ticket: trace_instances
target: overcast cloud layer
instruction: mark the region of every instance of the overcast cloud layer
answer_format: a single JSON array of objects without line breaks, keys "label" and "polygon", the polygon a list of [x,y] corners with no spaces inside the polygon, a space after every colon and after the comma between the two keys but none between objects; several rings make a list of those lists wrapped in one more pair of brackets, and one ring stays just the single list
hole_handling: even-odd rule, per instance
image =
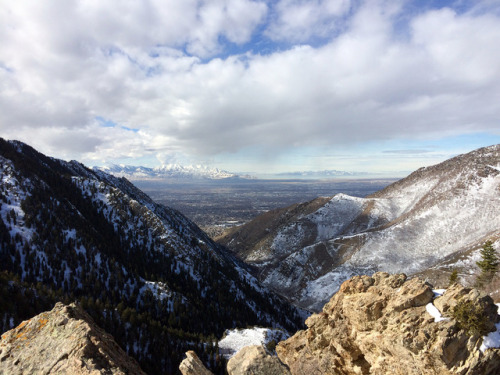
[{"label": "overcast cloud layer", "polygon": [[[19,0],[0,2],[0,136],[24,141],[53,156],[78,159],[87,163],[153,157],[165,163],[180,155],[208,159],[256,150],[289,155],[292,149],[325,149],[393,140],[430,140],[472,133],[500,135],[500,1],[475,1],[473,6],[464,7],[464,2],[412,1],[287,0],[271,1],[232,0],[179,0],[119,1]],[[404,152],[386,150],[385,155],[400,155]],[[422,6],[439,2],[439,7]]]}]

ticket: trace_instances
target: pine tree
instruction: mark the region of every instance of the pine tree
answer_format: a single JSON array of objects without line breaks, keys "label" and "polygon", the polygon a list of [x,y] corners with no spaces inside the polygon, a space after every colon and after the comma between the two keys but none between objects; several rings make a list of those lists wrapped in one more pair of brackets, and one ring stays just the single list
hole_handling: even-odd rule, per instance
[{"label": "pine tree", "polygon": [[487,241],[480,252],[483,260],[476,262],[481,271],[478,279],[478,283],[480,286],[491,281],[498,269],[499,262],[498,257],[491,241]]},{"label": "pine tree", "polygon": [[458,278],[458,271],[457,269],[453,269],[453,270],[449,277],[449,284],[450,286],[455,283],[457,282]]}]

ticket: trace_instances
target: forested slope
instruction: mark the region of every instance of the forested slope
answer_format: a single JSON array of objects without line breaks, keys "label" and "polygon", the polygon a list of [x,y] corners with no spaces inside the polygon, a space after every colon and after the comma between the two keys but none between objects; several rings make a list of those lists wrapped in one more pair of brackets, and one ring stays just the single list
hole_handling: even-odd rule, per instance
[{"label": "forested slope", "polygon": [[[126,180],[88,169],[76,162],[66,162],[44,156],[25,144],[0,139],[0,252],[1,282],[0,327],[3,332],[31,315],[47,309],[56,301],[77,302],[92,315],[96,322],[112,334],[128,353],[135,357],[147,373],[174,373],[185,351],[192,347],[217,371],[221,368],[212,343],[228,328],[258,324],[270,326],[277,325],[293,330],[301,323],[297,310],[259,285],[243,264],[236,260],[227,250],[216,244],[195,225],[177,211],[157,204]],[[25,310],[19,308],[24,303],[31,308]]]}]

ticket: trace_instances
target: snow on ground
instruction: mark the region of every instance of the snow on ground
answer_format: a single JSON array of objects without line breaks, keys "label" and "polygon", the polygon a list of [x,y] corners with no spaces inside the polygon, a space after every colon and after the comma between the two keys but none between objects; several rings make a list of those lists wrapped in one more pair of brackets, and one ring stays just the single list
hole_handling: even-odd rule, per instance
[{"label": "snow on ground", "polygon": [[[449,318],[442,317],[441,312],[436,308],[432,302],[431,302],[426,305],[426,311],[433,317],[435,322],[446,321],[444,320],[449,320]],[[446,290],[447,289],[435,289],[433,290],[434,296],[434,298],[438,297],[443,295]]]},{"label": "snow on ground", "polygon": [[392,202],[393,216],[398,217],[412,210],[422,197],[438,185],[439,181],[439,178],[432,177],[425,180],[421,180],[416,183],[408,185],[401,189],[391,192],[391,196],[387,198]]},{"label": "snow on ground", "polygon": [[481,260],[481,255],[480,250],[482,249],[477,249],[468,255],[468,256],[453,263],[454,268],[460,268],[462,269],[461,273],[468,273],[469,275],[473,275],[477,272],[477,268],[476,263],[477,262]]},{"label": "snow on ground", "polygon": [[360,215],[364,207],[366,200],[362,198],[352,197],[342,193],[334,196],[330,201],[313,213],[306,217],[313,223],[316,224],[317,230],[317,241],[330,239],[336,236],[353,220],[359,215]]},{"label": "snow on ground", "polygon": [[434,297],[435,298],[439,296],[442,296],[446,290],[447,289],[433,289]]},{"label": "snow on ground", "polygon": [[498,171],[500,171],[500,166],[495,166],[489,165],[487,166]]},{"label": "snow on ground", "polygon": [[460,249],[464,249],[476,242],[478,238],[490,236],[497,228],[500,200],[491,198],[497,196],[496,190],[500,183],[500,177],[491,176],[480,180],[477,185],[470,185],[458,194],[449,194],[446,185],[433,193],[437,195],[446,193],[447,199],[434,201],[428,198],[430,206],[422,205],[419,211],[392,226],[381,231],[367,233],[367,240],[362,248],[350,258],[350,263],[356,266],[361,267],[374,262],[384,265],[384,271],[391,272],[403,272],[409,274],[417,272],[428,267],[434,262]]},{"label": "snow on ground", "polygon": [[491,348],[500,348],[500,323],[496,323],[496,331],[492,332],[491,332],[486,336],[483,337],[483,342],[480,348],[481,352],[484,352],[486,349]]},{"label": "snow on ground", "polygon": [[218,344],[220,352],[226,359],[229,359],[244,347],[254,345],[264,345],[264,346],[273,340],[277,343],[288,338],[289,334],[283,330],[257,327],[249,329],[240,329],[226,330],[224,337],[220,340]]},{"label": "snow on ground", "polygon": [[[315,310],[325,302],[347,278],[358,272],[369,274],[378,271],[413,274],[435,265],[447,256],[475,245],[479,238],[491,237],[498,233],[500,202],[497,198],[500,179],[498,174],[477,178],[473,170],[466,169],[460,173],[443,179],[435,175],[425,176],[393,189],[379,198],[356,198],[338,194],[316,211],[282,228],[274,237],[271,248],[271,255],[286,255],[282,262],[269,273],[267,264],[259,264],[267,269],[264,284],[287,293],[291,290],[300,306]],[[345,262],[339,267],[330,270],[325,266],[312,269],[316,249],[326,241],[329,251],[348,250],[341,260]],[[455,264],[459,267],[462,262],[473,273],[479,251]],[[359,241],[341,245],[350,235],[359,235]],[[316,230],[315,244],[310,243],[309,237]],[[392,222],[387,228],[380,225]],[[379,225],[379,230],[370,230]]]},{"label": "snow on ground", "polygon": [[[18,234],[27,240],[30,240],[33,234],[33,230],[25,227],[24,222],[24,218],[25,214],[21,207],[21,203],[29,194],[26,190],[26,186],[30,185],[30,180],[26,178],[23,184],[20,183],[15,174],[13,163],[10,161],[0,156],[0,185],[7,202],[0,202],[0,220],[3,220],[9,229],[10,227],[9,235],[13,238]],[[7,216],[14,214],[15,218],[10,218]]]},{"label": "snow on ground", "polygon": [[160,282],[145,281],[145,282],[144,286],[140,289],[139,293],[142,295],[144,293],[148,290],[150,290],[155,297],[160,300],[166,299],[171,297],[172,296],[172,292],[170,290],[164,283]]},{"label": "snow on ground", "polygon": [[437,322],[448,320],[450,319],[442,317],[441,312],[434,306],[432,302],[431,302],[426,305],[426,309],[429,314],[434,317],[434,321]]},{"label": "snow on ground", "polygon": [[[496,331],[492,332],[491,332],[487,335],[483,337],[483,342],[480,348],[481,352],[484,352],[486,349],[491,348],[500,348],[500,323],[496,323]],[[500,302],[499,304],[495,304],[498,306],[500,312]]]}]

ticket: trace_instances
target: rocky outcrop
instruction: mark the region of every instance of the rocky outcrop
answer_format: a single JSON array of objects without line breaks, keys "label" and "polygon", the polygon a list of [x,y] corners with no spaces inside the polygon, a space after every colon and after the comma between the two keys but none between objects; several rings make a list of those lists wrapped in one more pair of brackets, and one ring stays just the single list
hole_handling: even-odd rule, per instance
[{"label": "rocky outcrop", "polygon": [[278,358],[267,353],[263,346],[257,345],[245,347],[229,360],[227,366],[227,371],[229,375],[246,375],[250,374],[255,375],[290,375],[290,372],[286,366],[282,364]]},{"label": "rocky outcrop", "polygon": [[[482,295],[476,291],[455,284],[441,296],[436,298],[430,285],[419,279],[407,280],[404,274],[391,275],[384,273],[377,273],[372,276],[357,276],[343,283],[340,289],[324,307],[321,313],[313,315],[306,320],[307,330],[297,332],[294,336],[278,345],[276,350],[281,361],[288,366],[292,374],[394,374],[414,375],[427,374],[498,374],[500,370],[500,349],[479,350],[483,340],[480,335],[469,336],[449,314],[461,298],[482,306],[487,319],[486,330],[494,331],[498,319],[497,308],[489,297]],[[428,310],[439,311],[445,319],[437,319]]]},{"label": "rocky outcrop", "polygon": [[119,346],[112,337],[94,323],[91,317],[79,307],[73,304],[68,306],[58,302],[51,311],[42,313],[31,319],[23,322],[17,327],[3,334],[0,343],[0,374],[72,374],[76,375],[93,374],[145,374],[134,359],[130,358]]},{"label": "rocky outcrop", "polygon": [[207,369],[199,358],[194,351],[187,351],[186,354],[186,358],[180,363],[179,369],[183,375],[212,375],[214,374]]}]

